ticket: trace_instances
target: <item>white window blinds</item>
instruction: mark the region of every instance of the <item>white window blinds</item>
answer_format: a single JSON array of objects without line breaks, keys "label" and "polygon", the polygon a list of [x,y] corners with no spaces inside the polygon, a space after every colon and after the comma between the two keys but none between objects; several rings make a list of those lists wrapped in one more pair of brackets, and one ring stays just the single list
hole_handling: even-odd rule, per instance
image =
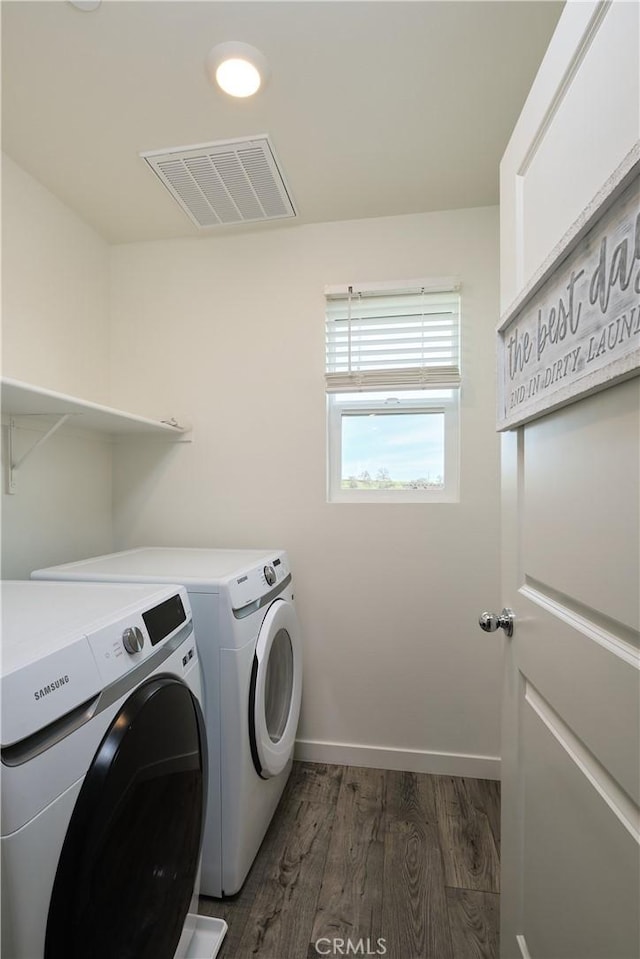
[{"label": "white window blinds", "polygon": [[328,392],[344,392],[383,389],[457,388],[460,384],[459,335],[459,293],[453,288],[435,291],[424,287],[401,291],[365,291],[350,287],[344,292],[327,294],[326,313],[326,383]]}]

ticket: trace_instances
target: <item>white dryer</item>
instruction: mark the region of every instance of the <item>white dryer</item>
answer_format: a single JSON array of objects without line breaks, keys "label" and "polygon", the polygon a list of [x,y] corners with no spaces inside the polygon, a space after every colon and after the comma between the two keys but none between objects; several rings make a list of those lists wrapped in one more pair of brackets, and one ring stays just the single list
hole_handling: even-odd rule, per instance
[{"label": "white dryer", "polygon": [[198,873],[205,806],[207,771],[206,737],[200,704],[201,682],[187,591],[177,586],[127,586],[22,581],[1,583],[3,650],[1,671],[2,795],[1,830],[2,882],[2,959],[171,959],[188,956],[215,956],[227,927],[223,922],[197,916]]},{"label": "white dryer", "polygon": [[287,553],[281,550],[241,550],[182,548],[141,548],[33,572],[33,578],[129,582],[175,582],[186,586],[194,616],[194,629],[202,667],[206,726],[209,749],[209,790],[202,863],[201,894],[217,897],[235,894],[243,883],[275,811],[291,769],[301,700],[302,680],[302,649]]}]

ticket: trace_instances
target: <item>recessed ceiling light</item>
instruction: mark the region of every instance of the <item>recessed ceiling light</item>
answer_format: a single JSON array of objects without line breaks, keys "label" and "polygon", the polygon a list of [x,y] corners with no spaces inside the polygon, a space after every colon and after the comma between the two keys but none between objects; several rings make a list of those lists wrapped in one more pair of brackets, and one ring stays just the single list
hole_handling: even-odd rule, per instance
[{"label": "recessed ceiling light", "polygon": [[207,57],[207,71],[212,82],[216,83],[223,91],[234,97],[244,98],[254,95],[264,84],[269,74],[266,58],[254,47],[240,41],[230,41],[214,46]]}]

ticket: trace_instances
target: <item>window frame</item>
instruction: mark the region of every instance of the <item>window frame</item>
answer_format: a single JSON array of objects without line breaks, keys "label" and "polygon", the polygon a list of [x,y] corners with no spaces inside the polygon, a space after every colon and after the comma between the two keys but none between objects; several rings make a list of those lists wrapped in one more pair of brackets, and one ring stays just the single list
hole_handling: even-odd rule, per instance
[{"label": "window frame", "polygon": [[[327,498],[328,503],[460,503],[461,363],[462,303],[460,277],[448,276],[399,281],[372,282],[325,287],[326,306],[325,315],[327,360],[326,364]],[[419,290],[422,295],[457,294],[457,327],[452,365],[444,367],[440,361],[409,369],[392,365],[374,374],[367,370],[359,372],[351,367],[351,342],[349,333],[348,369],[338,372],[329,357],[329,344],[335,341],[329,331],[329,302],[337,298],[348,299],[359,296],[378,295],[395,297],[414,296]],[[381,489],[367,490],[342,488],[342,417],[358,412],[364,414],[391,410],[388,400],[393,397],[395,410],[405,413],[439,412],[444,414],[444,487],[432,489]],[[349,305],[349,324],[351,324],[351,305]],[[441,394],[446,391],[448,395],[445,399]],[[385,383],[385,371],[389,374]]]},{"label": "window frame", "polygon": [[[459,503],[460,471],[460,431],[459,427],[460,389],[450,389],[447,399],[425,389],[423,398],[412,397],[403,400],[401,391],[389,389],[385,391],[375,391],[380,399],[372,399],[371,394],[354,393],[348,394],[327,393],[327,501],[332,503]],[[444,487],[428,489],[377,489],[371,490],[342,488],[342,416],[357,414],[365,415],[378,412],[394,413],[444,413]],[[391,398],[395,400],[392,408],[387,401]]]}]

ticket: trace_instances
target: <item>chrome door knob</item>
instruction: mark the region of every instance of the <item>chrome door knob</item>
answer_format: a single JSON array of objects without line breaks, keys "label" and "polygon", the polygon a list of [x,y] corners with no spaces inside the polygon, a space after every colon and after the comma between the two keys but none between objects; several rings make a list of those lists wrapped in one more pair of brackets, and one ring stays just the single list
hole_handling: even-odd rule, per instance
[{"label": "chrome door knob", "polygon": [[495,632],[499,627],[503,629],[509,638],[513,635],[515,619],[515,615],[512,609],[504,607],[500,615],[484,611],[479,618],[479,624],[484,631],[489,632]]}]

